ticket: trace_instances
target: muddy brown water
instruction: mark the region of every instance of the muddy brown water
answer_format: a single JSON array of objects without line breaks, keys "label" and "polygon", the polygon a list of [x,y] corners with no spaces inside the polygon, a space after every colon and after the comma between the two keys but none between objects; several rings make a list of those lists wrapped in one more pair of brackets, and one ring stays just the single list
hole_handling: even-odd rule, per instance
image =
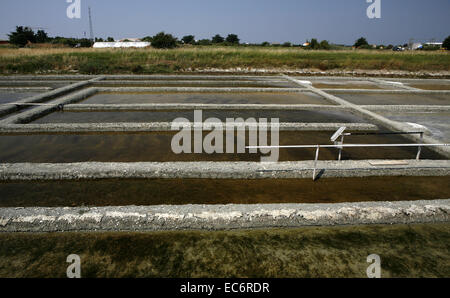
[{"label": "muddy brown water", "polygon": [[335,94],[335,95],[352,103],[360,105],[450,105],[450,95],[446,94],[403,94],[361,93],[333,93],[332,91],[328,93]]},{"label": "muddy brown water", "polygon": [[153,92],[129,93],[112,92],[110,93],[98,93],[81,102],[84,104],[118,104],[163,103],[186,103],[209,104],[327,104],[331,104],[326,99],[313,93],[309,92],[275,93],[271,92],[249,93],[191,93],[165,92],[161,93]]},{"label": "muddy brown water", "polygon": [[415,83],[417,84],[408,84],[408,86],[409,86],[420,89],[427,90],[450,90],[450,83],[446,84],[428,84],[430,83],[424,84],[419,84]]},{"label": "muddy brown water", "polygon": [[[175,154],[171,148],[171,141],[176,132],[168,132],[164,133],[112,133],[68,134],[0,135],[0,163],[18,163],[22,162],[43,163],[62,163],[95,161],[100,162],[159,162],[182,161],[260,161],[261,154],[239,154],[235,153],[219,154],[195,154],[191,153]],[[396,148],[392,147],[384,148],[348,148],[343,151],[343,159],[414,159],[418,149],[411,147]],[[331,144],[330,139],[333,132],[280,132],[280,145],[304,145]],[[373,144],[390,143],[413,143],[404,137],[393,135],[388,136],[356,136],[346,137],[346,143],[369,143]],[[279,161],[290,161],[313,160],[315,155],[315,149],[280,149]],[[332,149],[321,149],[319,159],[324,160],[337,160],[337,149]],[[422,149],[422,159],[446,159],[427,148]],[[224,149],[227,144],[224,136]],[[203,132],[204,137],[210,132]],[[235,149],[237,143],[235,139]]]},{"label": "muddy brown water", "polygon": [[450,185],[448,177],[371,177],[367,178],[334,178],[320,179],[314,182],[310,179],[273,179],[251,180],[193,179],[120,179],[64,181],[0,182],[0,207],[44,207],[89,206],[170,205],[197,204],[258,204],[287,203],[325,203],[379,201],[391,201],[445,199],[450,198]]},{"label": "muddy brown water", "polygon": [[[194,121],[194,110],[190,111],[114,111],[92,112],[55,112],[34,121],[33,123],[39,124],[46,123],[92,123],[143,122],[171,122],[180,117],[184,118],[190,121]],[[203,120],[210,118],[216,118],[223,122],[228,118],[238,119],[239,118],[245,119],[254,118],[257,120],[263,118],[270,120],[272,118],[278,118],[280,122],[333,123],[358,123],[367,122],[367,120],[348,112],[336,111],[292,111],[270,110],[229,110],[225,111],[217,110],[202,110]]]}]

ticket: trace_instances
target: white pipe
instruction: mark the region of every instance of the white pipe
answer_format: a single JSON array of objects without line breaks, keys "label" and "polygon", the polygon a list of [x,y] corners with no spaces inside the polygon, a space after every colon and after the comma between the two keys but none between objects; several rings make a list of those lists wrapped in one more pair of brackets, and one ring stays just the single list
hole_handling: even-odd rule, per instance
[{"label": "white pipe", "polygon": [[[321,148],[339,148],[366,147],[429,147],[446,146],[450,146],[450,144],[346,144],[344,145],[320,145]],[[279,149],[288,148],[317,148],[318,145],[289,145],[285,146],[248,146],[245,148],[252,149],[268,149],[281,148]]]}]

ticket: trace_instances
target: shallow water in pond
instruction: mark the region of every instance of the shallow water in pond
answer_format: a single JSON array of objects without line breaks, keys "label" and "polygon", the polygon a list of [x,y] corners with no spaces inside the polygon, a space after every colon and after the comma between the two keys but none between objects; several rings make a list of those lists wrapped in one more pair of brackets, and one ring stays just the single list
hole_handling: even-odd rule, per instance
[{"label": "shallow water in pond", "polygon": [[379,113],[389,119],[402,122],[410,122],[419,124],[424,126],[431,131],[433,137],[441,141],[446,143],[450,143],[450,112],[434,112],[424,113],[406,112],[402,113],[388,112],[382,112],[384,113]]},{"label": "shallow water in pond", "polygon": [[352,103],[362,105],[450,105],[450,94],[390,94],[362,93],[346,93],[333,93],[332,91],[328,93],[335,94],[335,95]]},{"label": "shallow water in pond", "polygon": [[[5,163],[30,162],[35,163],[62,163],[95,161],[100,162],[137,162],[194,161],[260,161],[261,154],[239,154],[235,153],[219,154],[195,154],[191,153],[179,154],[172,153],[171,142],[175,132],[167,132],[165,133],[136,133],[56,134],[16,135],[0,135],[0,162]],[[343,151],[343,159],[414,159],[418,148],[410,147],[399,148],[391,147],[385,148],[348,148]],[[306,145],[331,144],[330,139],[333,132],[280,132],[280,145]],[[387,136],[356,136],[346,137],[346,143],[370,143],[374,144],[391,143],[413,143],[404,137],[393,135]],[[279,161],[290,161],[313,160],[315,155],[315,149],[280,149]],[[337,160],[337,149],[332,149],[321,149],[319,159],[324,160]],[[446,159],[424,147],[422,151],[422,159]],[[227,144],[224,136],[224,149]],[[210,132],[203,132],[204,137]],[[238,142],[235,139],[235,150]]]},{"label": "shallow water in pond", "polygon": [[374,83],[368,82],[363,82],[341,81],[313,81],[313,87],[323,89],[384,89]]},{"label": "shallow water in pond", "polygon": [[309,92],[275,93],[270,92],[250,93],[184,93],[170,92],[158,93],[122,93],[116,92],[114,93],[99,93],[83,101],[82,104],[128,104],[151,103],[187,103],[210,104],[331,104],[327,100],[319,96]]},{"label": "shallow water in pond", "polygon": [[81,206],[173,205],[196,204],[247,204],[298,203],[325,203],[379,201],[389,201],[447,199],[450,195],[450,184],[447,177],[369,177],[367,178],[332,178],[320,179],[314,182],[310,179],[273,179],[251,180],[207,179],[114,179],[99,180],[57,181],[6,182],[0,183],[0,207],[48,207]]},{"label": "shallow water in pond", "polygon": [[[36,120],[32,123],[106,123],[129,122],[171,122],[177,118],[181,117],[193,122],[194,120],[194,111],[106,111],[102,112],[55,112]],[[338,111],[292,111],[270,110],[204,110],[202,112],[203,120],[210,118],[217,118],[225,123],[227,118],[231,118],[235,119],[240,118],[246,119],[253,118],[258,119],[265,118],[269,120],[272,118],[278,118],[280,122],[333,123],[361,123],[367,121],[360,117],[348,112]]]},{"label": "shallow water in pond", "polygon": [[15,101],[26,98],[34,96],[40,94],[40,92],[18,92],[10,91],[12,92],[6,91],[0,91],[0,104],[9,103],[15,102]]}]

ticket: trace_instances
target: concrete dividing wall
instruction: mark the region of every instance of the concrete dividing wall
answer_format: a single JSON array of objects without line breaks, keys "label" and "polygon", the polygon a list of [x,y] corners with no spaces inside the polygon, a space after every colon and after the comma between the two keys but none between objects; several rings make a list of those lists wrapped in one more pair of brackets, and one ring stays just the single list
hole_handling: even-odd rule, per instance
[{"label": "concrete dividing wall", "polygon": [[404,84],[400,82],[396,82],[385,80],[383,80],[375,78],[372,78],[368,80],[371,81],[379,85],[384,86],[392,87],[400,89],[416,91],[420,91],[420,89],[415,88],[405,85]]},{"label": "concrete dividing wall", "polygon": [[[450,176],[450,160],[425,160],[421,161],[409,160],[397,165],[390,163],[383,165],[381,160],[363,160],[361,161],[318,161],[316,165],[311,161],[269,163],[253,162],[150,162],[128,163],[109,163],[89,162],[79,163],[45,164],[22,163],[16,164],[0,164],[0,181],[62,180],[97,179],[111,179],[115,178],[126,179],[304,179],[312,179],[313,171],[315,167],[321,179],[328,178],[390,176]],[[375,161],[378,165],[372,165]]]},{"label": "concrete dividing wall", "polygon": [[398,90],[376,89],[331,89],[323,88],[322,91],[337,94],[342,93],[346,94],[353,93],[360,94],[358,93],[367,94],[412,94],[431,95],[435,95],[450,94],[450,90],[422,90],[418,89],[416,90],[404,89]]},{"label": "concrete dividing wall", "polygon": [[[5,119],[4,125],[1,121],[0,132],[5,133],[60,133],[93,132],[172,132],[172,122],[129,123],[90,123],[86,124],[82,123],[78,124],[25,124],[21,125],[15,124],[8,124]],[[267,128],[277,127],[281,131],[335,131],[342,126],[346,126],[349,130],[358,131],[373,131],[377,130],[377,126],[372,124],[362,123],[281,123],[277,124],[268,123]],[[38,109],[6,119],[13,123],[25,123],[45,115],[57,109],[57,107],[41,107]],[[220,123],[215,126],[223,125],[223,129],[238,130],[243,130],[252,127],[258,128],[258,124],[252,125],[238,123],[230,125]],[[195,125],[192,121],[186,123],[182,123],[184,128],[189,128],[194,129]],[[208,127],[203,125],[202,130],[207,131],[214,127],[214,123],[208,123]],[[79,97],[85,96],[84,92],[83,94],[78,94]]]},{"label": "concrete dividing wall", "polygon": [[3,81],[31,81],[38,80],[36,81],[49,80],[59,80],[57,81],[73,80],[84,81],[93,79],[99,77],[98,75],[12,75],[10,76],[0,76],[0,80]]},{"label": "concrete dividing wall", "polygon": [[182,80],[218,80],[216,79],[225,80],[230,80],[234,79],[245,80],[279,80],[284,78],[280,76],[262,76],[252,75],[254,76],[242,75],[237,76],[235,75],[160,75],[156,74],[154,75],[106,75],[104,80],[175,80],[173,79]]},{"label": "concrete dividing wall", "polygon": [[19,80],[15,81],[5,80],[7,81],[1,80],[0,81],[0,86],[15,87],[15,86],[22,87],[33,87],[49,85],[58,85],[65,84],[67,85],[79,83],[79,81],[77,80],[69,80],[65,81],[57,80],[27,80],[21,81]]},{"label": "concrete dividing wall", "polygon": [[231,93],[246,93],[256,92],[260,93],[265,92],[292,93],[305,92],[309,91],[305,89],[293,88],[256,88],[234,87],[96,87],[98,92],[194,92],[198,93],[200,92],[207,93],[213,92],[224,93],[224,92]]},{"label": "concrete dividing wall", "polygon": [[198,205],[135,207],[59,208],[0,208],[0,232],[51,232],[74,231],[147,231],[170,230],[218,230],[292,227],[315,226],[378,224],[401,224],[449,222],[450,200],[439,200],[437,201],[390,202],[323,204],[288,204],[254,205]]},{"label": "concrete dividing wall", "polygon": [[258,86],[270,86],[282,83],[287,84],[286,80],[261,80],[263,81],[255,80],[242,81],[240,80],[176,80],[123,80],[119,81],[113,80],[108,80],[106,81],[99,82],[92,84],[95,86],[101,85],[104,86],[114,86],[116,87],[126,85],[150,85],[148,86],[157,85],[164,85],[168,86],[175,85],[185,85],[186,87],[190,85],[205,86],[215,85],[216,86],[223,86],[244,87],[249,86],[253,87]]},{"label": "concrete dividing wall", "polygon": [[22,92],[26,92],[39,91],[37,92],[46,91],[50,91],[54,89],[51,87],[43,87],[37,86],[35,87],[0,87],[0,92],[1,92],[7,91],[5,92],[13,91]]},{"label": "concrete dividing wall", "polygon": [[363,105],[361,107],[367,110],[373,111],[392,112],[420,112],[418,113],[427,112],[450,112],[450,105],[448,106],[437,106],[439,105],[434,106],[412,105]]},{"label": "concrete dividing wall", "polygon": [[[363,76],[322,76],[324,75],[316,76],[309,76],[311,75],[300,76],[290,75],[293,79],[310,80],[324,80],[331,81],[335,80],[362,81],[369,81],[375,77]],[[377,79],[382,80],[403,82],[406,83],[439,82],[446,82],[450,83],[450,79],[440,78],[425,78],[427,79],[419,78],[405,78],[395,77],[397,78],[389,77],[384,77],[378,76]]]},{"label": "concrete dividing wall", "polygon": [[276,110],[299,111],[351,111],[351,109],[343,106],[323,105],[304,104],[300,105],[296,104],[295,105],[277,104],[190,104],[174,103],[172,104],[71,104],[63,106],[65,111],[75,111],[79,112],[86,111],[143,111],[166,110]]}]

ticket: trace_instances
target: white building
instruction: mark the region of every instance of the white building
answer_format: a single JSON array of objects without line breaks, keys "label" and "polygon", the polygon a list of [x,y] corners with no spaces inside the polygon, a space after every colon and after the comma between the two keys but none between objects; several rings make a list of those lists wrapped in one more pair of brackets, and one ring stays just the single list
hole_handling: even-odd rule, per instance
[{"label": "white building", "polygon": [[95,42],[93,46],[93,48],[143,48],[150,47],[152,43],[148,42],[140,42],[142,41],[134,42],[132,41],[128,42],[124,42],[118,41],[120,42]]},{"label": "white building", "polygon": [[424,44],[426,45],[433,46],[437,46],[442,47],[443,43],[441,42],[428,42]]}]

